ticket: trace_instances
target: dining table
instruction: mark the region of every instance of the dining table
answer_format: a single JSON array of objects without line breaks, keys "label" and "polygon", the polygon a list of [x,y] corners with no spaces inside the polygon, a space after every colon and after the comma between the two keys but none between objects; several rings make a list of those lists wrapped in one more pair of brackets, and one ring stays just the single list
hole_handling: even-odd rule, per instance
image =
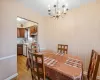
[{"label": "dining table", "polygon": [[46,50],[44,51],[38,52],[38,54],[42,54],[44,57],[45,72],[45,75],[51,79],[52,80],[82,80],[83,65],[83,63],[80,57],[76,56],[74,56],[68,53],[69,54],[61,54],[50,50]]}]

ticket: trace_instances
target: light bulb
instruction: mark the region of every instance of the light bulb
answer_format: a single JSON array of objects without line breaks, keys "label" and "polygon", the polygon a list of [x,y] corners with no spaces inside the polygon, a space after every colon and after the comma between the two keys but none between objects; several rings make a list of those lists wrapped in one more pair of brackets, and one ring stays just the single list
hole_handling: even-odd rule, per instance
[{"label": "light bulb", "polygon": [[66,3],[66,7],[68,7],[68,3]]},{"label": "light bulb", "polygon": [[18,17],[17,16],[17,21],[22,21],[22,19]]},{"label": "light bulb", "polygon": [[51,9],[50,6],[51,5],[48,5],[49,11]]},{"label": "light bulb", "polygon": [[60,10],[59,12],[59,16],[61,14]]},{"label": "light bulb", "polygon": [[48,8],[50,8],[50,5],[48,5]]},{"label": "light bulb", "polygon": [[66,8],[64,8],[64,14],[66,12]]}]

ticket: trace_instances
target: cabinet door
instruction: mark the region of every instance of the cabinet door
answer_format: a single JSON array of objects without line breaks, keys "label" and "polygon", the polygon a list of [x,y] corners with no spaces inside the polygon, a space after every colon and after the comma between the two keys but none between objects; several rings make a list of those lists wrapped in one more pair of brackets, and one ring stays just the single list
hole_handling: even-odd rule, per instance
[{"label": "cabinet door", "polygon": [[20,38],[24,38],[25,36],[25,29],[23,28],[17,28],[17,37]]},{"label": "cabinet door", "polygon": [[17,53],[18,55],[22,55],[23,53],[23,46],[17,46]]},{"label": "cabinet door", "polygon": [[20,28],[20,37],[23,38],[25,37],[25,29],[24,28]]},{"label": "cabinet door", "polygon": [[31,27],[30,28],[30,36],[35,32],[35,28],[33,26]]},{"label": "cabinet door", "polygon": [[17,29],[17,38],[21,37],[20,36],[20,32],[18,27]]},{"label": "cabinet door", "polygon": [[37,31],[37,26],[35,26],[35,34]]}]

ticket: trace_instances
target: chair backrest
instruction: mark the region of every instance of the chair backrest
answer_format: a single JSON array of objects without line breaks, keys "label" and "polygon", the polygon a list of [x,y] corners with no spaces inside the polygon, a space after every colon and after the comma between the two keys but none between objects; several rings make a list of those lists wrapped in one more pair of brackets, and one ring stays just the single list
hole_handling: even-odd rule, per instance
[{"label": "chair backrest", "polygon": [[32,78],[32,80],[45,80],[45,71],[44,64],[43,55],[37,54],[32,54],[31,52],[31,63],[32,69],[31,67],[32,72],[31,70]]},{"label": "chair backrest", "polygon": [[92,50],[91,59],[90,58],[90,63],[88,71],[88,75],[87,76],[88,80],[96,80],[96,78],[99,66],[100,58],[100,56],[96,51]]},{"label": "chair backrest", "polygon": [[63,53],[67,54],[68,52],[68,45],[60,44],[58,44],[58,53]]},{"label": "chair backrest", "polygon": [[40,49],[39,44],[32,44],[31,47],[34,52],[35,53],[40,52]]},{"label": "chair backrest", "polygon": [[31,68],[32,66],[31,63],[31,54],[33,53],[32,50],[33,49],[28,48],[28,52],[27,59],[27,64],[28,68],[32,69]]},{"label": "chair backrest", "polygon": [[32,49],[30,48],[28,48],[28,57],[31,58],[31,54],[29,53],[32,53]]}]

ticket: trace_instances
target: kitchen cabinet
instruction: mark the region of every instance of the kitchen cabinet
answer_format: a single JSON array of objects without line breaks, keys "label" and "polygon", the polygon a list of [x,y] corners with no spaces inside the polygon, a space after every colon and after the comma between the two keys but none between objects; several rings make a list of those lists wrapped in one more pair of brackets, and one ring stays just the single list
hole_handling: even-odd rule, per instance
[{"label": "kitchen cabinet", "polygon": [[23,28],[17,28],[17,37],[20,38],[24,38],[25,36],[25,29]]},{"label": "kitchen cabinet", "polygon": [[19,28],[17,28],[17,36],[19,39],[20,35]]},{"label": "kitchen cabinet", "polygon": [[23,44],[17,44],[17,53],[18,55],[22,55],[23,53]]},{"label": "kitchen cabinet", "polygon": [[37,32],[37,26],[31,26],[30,29],[30,36]]},{"label": "kitchen cabinet", "polygon": [[24,38],[25,36],[25,29],[24,28],[20,28],[20,37]]}]

